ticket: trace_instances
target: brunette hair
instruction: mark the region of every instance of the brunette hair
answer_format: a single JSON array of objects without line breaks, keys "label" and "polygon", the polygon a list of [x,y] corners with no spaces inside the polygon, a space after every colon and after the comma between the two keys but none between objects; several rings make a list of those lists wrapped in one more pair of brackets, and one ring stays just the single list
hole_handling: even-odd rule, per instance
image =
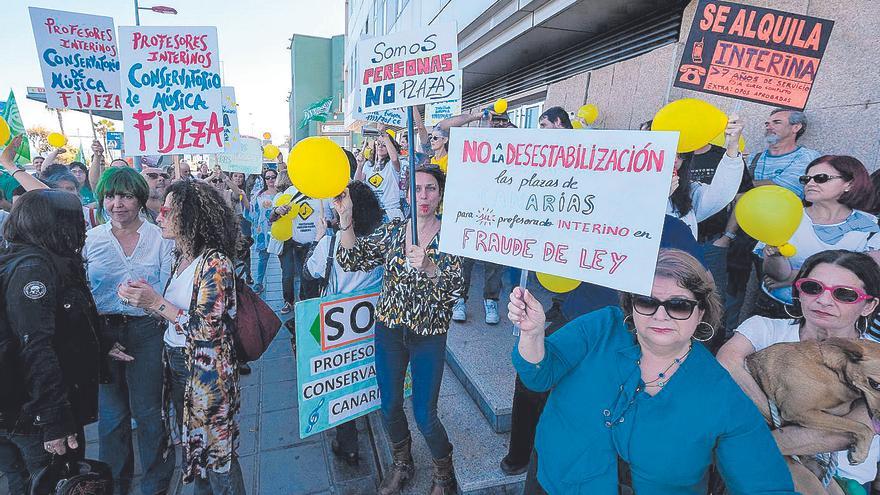
[{"label": "brunette hair", "polygon": [[170,215],[173,219],[176,226],[176,242],[179,250],[195,256],[207,249],[215,249],[231,259],[236,258],[236,245],[239,233],[238,218],[217,189],[206,183],[198,181],[177,181],[167,188],[166,195],[172,194]]},{"label": "brunette hair", "polygon": [[874,207],[876,202],[874,186],[865,166],[857,159],[851,156],[841,155],[823,155],[811,162],[807,167],[805,173],[809,175],[809,170],[816,165],[823,163],[827,164],[833,168],[842,176],[845,181],[851,182],[849,191],[842,194],[838,199],[839,203],[853,209],[869,211]]},{"label": "brunette hair", "polygon": [[85,243],[86,227],[80,200],[77,196],[64,191],[48,189],[40,189],[26,192],[17,199],[4,224],[3,235],[9,242],[38,246],[58,256],[71,257],[79,256]]},{"label": "brunette hair", "polygon": [[[861,280],[864,286],[865,293],[876,299],[880,297],[880,265],[870,256],[863,253],[846,250],[826,250],[813,255],[806,259],[800,269],[795,279],[796,281],[802,278],[809,277],[810,273],[820,264],[828,264],[838,266],[851,272]],[[799,294],[797,287],[792,285],[792,297],[796,307],[800,305]],[[794,318],[801,326],[805,323],[805,319],[801,311],[801,315]],[[868,318],[869,322],[878,316],[879,307]]]}]

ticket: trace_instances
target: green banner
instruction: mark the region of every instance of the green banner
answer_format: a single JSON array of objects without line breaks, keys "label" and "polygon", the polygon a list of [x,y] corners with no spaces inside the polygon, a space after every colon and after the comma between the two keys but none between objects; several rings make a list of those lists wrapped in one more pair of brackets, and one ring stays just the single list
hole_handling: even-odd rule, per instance
[{"label": "green banner", "polygon": [[[2,114],[0,114],[10,127],[10,140],[17,135],[22,134],[24,138],[16,156],[15,163],[18,165],[23,165],[31,162],[30,145],[13,92],[10,88],[9,96]],[[0,150],[4,149],[9,142],[0,143]]]},{"label": "green banner", "polygon": [[333,101],[333,97],[331,96],[314,103],[304,110],[304,115],[299,127],[301,129],[305,128],[309,123],[310,121],[325,122],[328,115],[332,107]]}]

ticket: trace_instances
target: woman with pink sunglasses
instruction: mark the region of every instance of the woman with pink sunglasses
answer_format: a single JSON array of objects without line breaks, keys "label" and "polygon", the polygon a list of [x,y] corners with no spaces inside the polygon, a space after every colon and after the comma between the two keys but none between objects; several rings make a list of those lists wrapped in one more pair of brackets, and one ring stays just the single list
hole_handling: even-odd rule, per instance
[{"label": "woman with pink sunglasses", "polygon": [[[871,322],[877,317],[880,294],[880,266],[867,254],[843,250],[828,250],[808,257],[794,279],[792,290],[793,304],[785,307],[792,319],[777,319],[755,316],[743,322],[734,335],[718,352],[717,358],[770,422],[771,414],[768,399],[745,366],[746,356],[777,343],[827,339],[833,337],[857,339],[864,338],[880,342],[880,336],[869,330]],[[772,431],[782,453],[787,456],[800,456],[805,464],[809,464],[811,455],[831,452],[837,467],[837,477],[854,480],[861,485],[869,485],[877,476],[877,466],[880,459],[880,441],[875,435],[866,462],[851,466],[847,459],[847,450],[852,441],[848,434],[811,430],[797,426],[787,426]],[[854,408],[846,417],[869,425],[873,424],[866,408],[863,404]],[[787,458],[791,472],[807,470],[803,463]],[[807,493],[806,487],[795,486],[799,492]],[[797,481],[803,477],[792,476]]]}]

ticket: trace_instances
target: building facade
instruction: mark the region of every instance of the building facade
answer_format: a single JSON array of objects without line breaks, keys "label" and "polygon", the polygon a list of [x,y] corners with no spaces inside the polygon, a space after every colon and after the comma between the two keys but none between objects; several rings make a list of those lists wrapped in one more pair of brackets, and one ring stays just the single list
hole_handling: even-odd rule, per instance
[{"label": "building facade", "polygon": [[[537,116],[547,107],[558,105],[573,113],[586,102],[599,106],[599,117],[593,127],[605,129],[636,129],[667,102],[684,97],[702,98],[727,111],[735,107],[732,99],[672,87],[672,79],[696,11],[697,0],[352,0],[346,1],[345,94],[349,96],[356,83],[351,77],[356,59],[356,40],[441,22],[456,22],[458,31],[459,56],[463,71],[463,108],[484,108],[499,98],[507,98],[513,122],[522,127],[537,127]],[[880,22],[880,14],[873,0],[855,0],[844,3],[832,0],[739,0],[743,3],[833,20],[835,25],[807,105],[808,129],[801,143],[825,153],[857,156],[871,171],[880,167],[880,86],[874,61],[880,58],[874,27]],[[746,121],[746,153],[764,150],[763,124],[772,107],[743,101],[738,111]]]},{"label": "building facade", "polygon": [[326,38],[294,34],[290,44],[291,58],[292,90],[288,102],[289,106],[291,147],[300,140],[310,136],[328,136],[342,146],[350,146],[349,135],[344,129],[342,109],[343,95],[343,53],[346,37],[342,35]]}]

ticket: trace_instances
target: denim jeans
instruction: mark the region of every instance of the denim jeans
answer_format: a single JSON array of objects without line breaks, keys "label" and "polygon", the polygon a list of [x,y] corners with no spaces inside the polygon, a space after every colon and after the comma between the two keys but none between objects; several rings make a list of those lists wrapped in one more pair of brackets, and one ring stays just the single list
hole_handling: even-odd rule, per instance
[{"label": "denim jeans", "polygon": [[[483,298],[498,301],[500,297],[500,293],[502,286],[502,275],[506,267],[488,262],[482,262],[484,271],[484,277]],[[471,280],[471,274],[476,260],[468,258],[463,258],[462,263],[464,282],[463,298],[467,301]]]},{"label": "denim jeans", "polygon": [[268,251],[256,249],[257,257],[258,255],[257,266],[257,270],[255,278],[254,276],[255,283],[262,285],[264,282],[268,263],[269,259],[269,255]]},{"label": "denim jeans", "polygon": [[41,434],[37,433],[27,434],[12,434],[0,429],[0,470],[4,475],[7,481],[10,495],[24,495],[28,494],[30,476],[36,474],[39,470],[48,465],[52,456],[44,449]]},{"label": "denim jeans", "polygon": [[[728,277],[727,268],[727,263],[728,247],[718,247],[713,245],[714,239],[708,241],[702,245],[704,257],[708,270],[712,275],[719,295],[721,299],[722,307],[724,307],[727,294]],[[734,329],[728,328],[724,325],[725,321],[723,316],[719,328],[715,328],[715,332],[711,340],[706,343],[713,355],[728,338],[733,335]]]},{"label": "denim jeans", "polygon": [[134,359],[130,362],[110,361],[111,384],[101,384],[99,395],[99,458],[110,466],[114,480],[114,493],[124,495],[129,492],[134,468],[134,454],[132,440],[131,418],[137,422],[138,446],[142,477],[140,485],[142,495],[153,495],[167,490],[174,467],[174,452],[163,460],[168,434],[162,421],[162,398],[163,378],[162,355],[165,324],[149,317],[143,317],[113,329],[120,338],[120,342]]},{"label": "denim jeans", "polygon": [[444,369],[447,334],[423,336],[415,334],[404,326],[388,327],[381,321],[377,321],[375,330],[376,364],[376,375],[381,397],[381,412],[384,425],[393,443],[398,443],[410,436],[409,426],[403,409],[404,395],[404,381],[408,363],[411,367],[413,411],[417,425],[425,440],[434,459],[442,459],[449,455],[452,449],[447,433],[437,415],[437,403]]},{"label": "denim jeans", "polygon": [[[218,473],[208,469],[208,479],[196,477],[194,484],[194,494],[198,495],[205,494],[242,495],[246,494],[243,478],[237,457],[234,453],[229,472],[225,473]],[[171,399],[174,410],[176,426],[179,432],[182,426],[184,394],[187,381],[191,373],[186,365],[185,349],[180,347],[172,347],[165,345],[165,351],[171,377]]]},{"label": "denim jeans", "polygon": [[303,265],[307,247],[297,244],[291,240],[284,242],[282,252],[278,255],[281,267],[282,277],[282,290],[284,301],[291,304],[296,303],[296,296],[299,292],[299,286],[301,279]]}]

